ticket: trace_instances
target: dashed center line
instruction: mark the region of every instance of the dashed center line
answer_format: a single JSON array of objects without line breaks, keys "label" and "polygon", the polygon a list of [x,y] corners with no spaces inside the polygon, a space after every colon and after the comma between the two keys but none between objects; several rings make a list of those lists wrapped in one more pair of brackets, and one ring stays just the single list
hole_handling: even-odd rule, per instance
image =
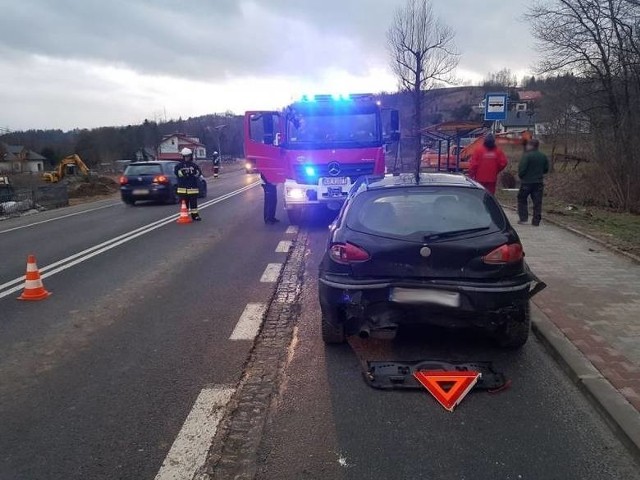
[{"label": "dashed center line", "polygon": [[283,263],[271,263],[267,265],[267,266],[259,282],[268,283],[272,283],[277,281],[283,266]]},{"label": "dashed center line", "polygon": [[154,480],[191,480],[197,471],[204,465],[208,451],[213,441],[218,425],[224,415],[224,409],[231,398],[235,389],[223,386],[215,386],[201,390],[194,404],[160,469]]},{"label": "dashed center line", "polygon": [[244,310],[230,337],[230,340],[253,340],[256,336],[259,330],[267,308],[267,303],[248,303]]},{"label": "dashed center line", "polygon": [[292,246],[292,241],[286,240],[281,240],[277,246],[275,251],[281,253],[288,253]]}]

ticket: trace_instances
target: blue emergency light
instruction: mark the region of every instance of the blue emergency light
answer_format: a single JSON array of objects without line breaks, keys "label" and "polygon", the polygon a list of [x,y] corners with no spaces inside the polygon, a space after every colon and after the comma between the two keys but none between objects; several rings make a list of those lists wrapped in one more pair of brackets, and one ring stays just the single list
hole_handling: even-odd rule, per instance
[{"label": "blue emergency light", "polygon": [[314,177],[316,174],[315,168],[313,166],[307,165],[305,168],[305,174],[309,177]]},{"label": "blue emergency light", "polygon": [[303,102],[307,102],[326,101],[330,100],[338,102],[339,101],[350,101],[354,99],[354,96],[348,93],[334,93],[330,95],[322,94],[318,94],[314,95],[306,94],[302,95],[300,101]]}]

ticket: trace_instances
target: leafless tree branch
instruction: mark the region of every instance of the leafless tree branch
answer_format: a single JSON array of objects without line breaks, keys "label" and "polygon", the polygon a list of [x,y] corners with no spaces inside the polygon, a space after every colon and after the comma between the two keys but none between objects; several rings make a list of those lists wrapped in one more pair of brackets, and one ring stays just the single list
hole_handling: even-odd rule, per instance
[{"label": "leafless tree branch", "polygon": [[405,4],[396,10],[392,23],[387,32],[387,44],[391,59],[391,67],[398,80],[401,89],[411,93],[414,109],[412,133],[416,140],[415,150],[416,162],[418,169],[421,155],[420,134],[422,126],[422,111],[424,92],[434,88],[436,83],[454,83],[453,73],[459,63],[459,56],[454,42],[455,34],[453,30],[438,19],[435,14],[430,0],[406,0]]}]

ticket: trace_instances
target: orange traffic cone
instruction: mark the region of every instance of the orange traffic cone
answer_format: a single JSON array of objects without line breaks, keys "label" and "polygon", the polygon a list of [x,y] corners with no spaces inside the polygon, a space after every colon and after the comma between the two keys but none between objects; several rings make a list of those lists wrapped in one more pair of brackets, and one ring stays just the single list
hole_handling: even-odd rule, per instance
[{"label": "orange traffic cone", "polygon": [[189,214],[187,208],[185,200],[181,201],[180,215],[176,222],[179,224],[183,224],[192,223],[192,219]]},{"label": "orange traffic cone", "polygon": [[43,285],[34,255],[28,255],[27,266],[25,278],[26,278],[24,290],[18,299],[23,300],[41,300],[47,298],[51,293],[46,290]]}]

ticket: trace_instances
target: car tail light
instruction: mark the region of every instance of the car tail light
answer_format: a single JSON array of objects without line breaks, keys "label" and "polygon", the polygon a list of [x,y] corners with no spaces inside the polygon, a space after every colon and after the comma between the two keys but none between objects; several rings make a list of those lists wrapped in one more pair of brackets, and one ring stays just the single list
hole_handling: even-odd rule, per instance
[{"label": "car tail light", "polygon": [[336,243],[331,246],[330,251],[330,256],[334,262],[342,264],[347,264],[355,262],[363,262],[370,259],[370,255],[363,249],[350,243]]},{"label": "car tail light", "polygon": [[128,183],[128,180],[126,176],[120,176],[119,181],[120,185],[124,185]]},{"label": "car tail light", "polygon": [[153,183],[164,184],[170,183],[167,177],[163,175],[158,175],[160,176],[155,176],[153,180]]},{"label": "car tail light", "polygon": [[487,264],[505,264],[514,263],[522,260],[524,254],[522,246],[520,243],[515,243],[511,244],[505,244],[495,249],[483,257],[483,262]]}]

